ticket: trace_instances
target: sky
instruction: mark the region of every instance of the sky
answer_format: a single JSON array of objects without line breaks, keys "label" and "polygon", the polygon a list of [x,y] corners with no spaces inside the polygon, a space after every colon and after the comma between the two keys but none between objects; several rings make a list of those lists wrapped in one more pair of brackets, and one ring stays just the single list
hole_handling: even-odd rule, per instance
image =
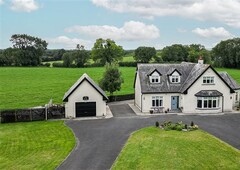
[{"label": "sky", "polygon": [[240,0],[0,0],[0,49],[4,49],[12,46],[10,39],[12,34],[26,34],[38,37],[47,41],[49,49],[74,49],[77,44],[84,45],[86,49],[91,49],[97,38],[110,38],[125,49],[135,49],[140,46],[149,46],[158,49],[175,44],[182,44],[186,45],[193,44],[201,44],[209,49],[213,47],[222,40],[236,37],[240,37]]}]

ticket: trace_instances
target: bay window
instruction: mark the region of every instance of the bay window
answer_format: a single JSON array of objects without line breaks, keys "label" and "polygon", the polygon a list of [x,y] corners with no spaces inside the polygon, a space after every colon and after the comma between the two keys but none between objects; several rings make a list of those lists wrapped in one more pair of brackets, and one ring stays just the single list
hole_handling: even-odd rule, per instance
[{"label": "bay window", "polygon": [[219,106],[219,97],[198,97],[197,100],[197,108],[209,109],[214,108],[218,108]]}]

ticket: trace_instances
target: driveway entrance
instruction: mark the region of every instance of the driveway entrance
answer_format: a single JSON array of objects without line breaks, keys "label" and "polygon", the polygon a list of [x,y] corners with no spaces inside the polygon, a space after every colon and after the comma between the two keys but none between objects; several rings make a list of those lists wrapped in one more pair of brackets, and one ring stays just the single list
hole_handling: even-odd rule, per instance
[{"label": "driveway entrance", "polygon": [[136,115],[133,110],[132,110],[128,104],[113,104],[109,103],[109,106],[111,110],[114,117],[129,117],[136,116]]}]

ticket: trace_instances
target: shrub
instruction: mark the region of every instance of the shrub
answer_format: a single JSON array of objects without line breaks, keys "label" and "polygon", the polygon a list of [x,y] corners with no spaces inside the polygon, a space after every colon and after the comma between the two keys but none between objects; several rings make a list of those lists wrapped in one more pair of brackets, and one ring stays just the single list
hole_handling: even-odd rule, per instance
[{"label": "shrub", "polygon": [[153,114],[153,110],[148,111],[151,113],[149,114]]},{"label": "shrub", "polygon": [[186,125],[185,123],[184,129],[188,129],[187,123]]},{"label": "shrub", "polygon": [[159,127],[159,122],[157,120],[155,123],[156,128],[157,127]]},{"label": "shrub", "polygon": [[53,65],[51,66],[56,67],[64,67],[63,63],[59,63],[55,62],[51,64]]},{"label": "shrub", "polygon": [[45,65],[43,66],[50,67],[51,64],[50,63],[46,63],[42,65]]},{"label": "shrub", "polygon": [[191,126],[194,126],[194,122],[192,120],[191,122]]},{"label": "shrub", "polygon": [[126,67],[136,67],[137,66],[137,62],[119,62],[119,64],[118,62],[119,66]]}]

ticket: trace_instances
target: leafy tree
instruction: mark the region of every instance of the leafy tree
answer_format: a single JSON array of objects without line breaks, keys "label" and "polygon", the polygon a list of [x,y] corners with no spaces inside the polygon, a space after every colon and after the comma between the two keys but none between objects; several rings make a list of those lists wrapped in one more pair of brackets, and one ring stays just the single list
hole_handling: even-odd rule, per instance
[{"label": "leafy tree", "polygon": [[0,57],[0,66],[8,66],[13,65],[16,61],[15,62],[16,58],[14,56],[16,55],[14,54],[18,52],[18,49],[8,48],[4,50],[2,52],[1,50]]},{"label": "leafy tree", "polygon": [[65,54],[64,52],[63,59],[63,66],[66,67],[70,67],[72,65],[73,61],[73,52],[66,52]]},{"label": "leafy tree", "polygon": [[99,38],[101,39],[97,39],[95,43],[91,53],[92,59],[96,62],[98,62],[102,64],[118,62],[118,61],[122,60],[122,58],[123,52],[124,52],[122,47],[116,44],[113,40],[109,39],[103,40],[105,39]]},{"label": "leafy tree", "polygon": [[154,47],[138,47],[135,51],[134,58],[137,62],[146,63],[148,63],[152,58],[156,56],[156,51]]},{"label": "leafy tree", "polygon": [[123,80],[121,76],[121,73],[116,65],[112,64],[107,64],[106,66],[106,70],[104,74],[102,79],[100,80],[99,84],[101,88],[105,91],[111,92],[110,93],[111,97],[115,91],[120,91],[121,87],[121,85],[123,82]]},{"label": "leafy tree", "polygon": [[164,47],[162,50],[161,55],[163,60],[166,61],[175,61],[173,62],[182,61],[187,61],[188,55],[188,47],[180,44],[173,44],[175,45]]},{"label": "leafy tree", "polygon": [[202,56],[204,61],[204,63],[212,64],[211,63],[211,55],[209,51],[205,49],[205,47],[203,45],[199,44],[191,44],[190,46],[189,44],[188,51],[189,55],[188,56],[188,61],[191,62],[196,63],[198,60],[199,56]]},{"label": "leafy tree", "polygon": [[215,46],[212,51],[213,53],[213,57],[214,65],[218,66],[236,68],[240,68],[240,38],[234,38],[232,39],[227,39],[229,40],[222,41]]},{"label": "leafy tree", "polygon": [[40,58],[43,54],[43,52],[47,49],[47,45],[48,45],[46,41],[39,38],[24,34],[16,34],[12,35],[10,40],[13,44],[13,48],[15,49],[19,49],[16,55],[17,60],[16,65],[29,66],[35,66],[40,64]]},{"label": "leafy tree", "polygon": [[89,52],[84,49],[84,46],[77,44],[77,48],[76,46],[77,50],[73,53],[74,60],[77,67],[83,67],[85,63],[89,60],[90,56]]},{"label": "leafy tree", "polygon": [[64,49],[60,49],[56,51],[53,56],[54,60],[62,60],[63,55],[66,51]]}]

